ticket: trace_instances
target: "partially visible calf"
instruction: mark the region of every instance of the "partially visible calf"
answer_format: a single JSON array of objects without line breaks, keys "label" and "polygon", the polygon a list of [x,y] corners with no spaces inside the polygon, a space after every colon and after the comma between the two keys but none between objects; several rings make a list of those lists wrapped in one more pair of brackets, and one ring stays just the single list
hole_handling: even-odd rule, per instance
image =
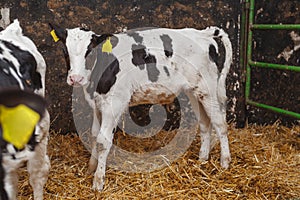
[{"label": "partially visible calf", "polygon": [[32,135],[37,124],[44,116],[46,112],[46,102],[42,96],[35,94],[30,91],[26,91],[17,89],[8,89],[0,91],[0,195],[0,199],[4,200],[8,199],[8,195],[5,189],[5,184],[6,172],[2,164],[2,155],[6,152],[6,148],[9,143],[13,145],[19,149],[22,149],[28,144],[34,145],[35,141],[34,142],[35,136]]},{"label": "partially visible calf", "polygon": [[[76,87],[82,87],[87,100],[94,109],[94,113],[101,111],[101,126],[98,121],[95,114],[92,129],[92,133],[98,143],[92,147],[92,154],[88,168],[92,171],[96,170],[94,175],[93,188],[99,190],[103,190],[107,157],[112,145],[113,131],[121,115],[128,106],[143,104],[165,104],[173,102],[174,98],[182,91],[188,96],[199,122],[201,135],[201,147],[199,155],[200,160],[207,160],[210,152],[210,136],[212,128],[214,128],[220,140],[221,150],[221,167],[228,168],[231,159],[227,135],[226,110],[226,93],[225,82],[232,60],[232,47],[228,36],[222,29],[215,27],[210,27],[204,30],[186,29],[170,29],[158,28],[136,31],[119,34],[105,34],[99,35],[91,31],[79,28],[64,29],[51,24],[53,39],[62,41],[64,45],[64,51],[68,69],[67,84]],[[215,39],[220,39],[225,48],[225,62],[219,62],[219,47]]]},{"label": "partially visible calf", "polygon": [[[27,37],[23,35],[22,30],[17,19],[0,33],[0,91],[11,89],[26,90],[34,95],[34,93],[44,98],[45,90],[45,80],[46,64],[44,59],[37,49],[33,42]],[[2,150],[2,164],[4,172],[4,187],[9,199],[16,199],[17,193],[18,176],[17,173],[18,168],[27,162],[27,167],[29,175],[30,175],[29,180],[33,190],[34,200],[43,199],[43,187],[46,182],[50,165],[49,159],[47,153],[47,147],[49,132],[50,118],[47,110],[44,110],[42,116],[30,134],[31,136],[24,146],[19,146],[4,138],[1,150]],[[10,110],[10,107],[16,106],[7,102],[6,96],[0,96],[0,103],[6,100],[7,106],[9,107],[1,107],[5,110]],[[6,129],[3,128],[3,122],[1,125],[1,134],[5,134]],[[24,132],[18,133],[25,137],[26,129],[24,126]],[[34,98],[31,102],[26,101],[25,103],[32,105],[34,102]],[[14,128],[18,127],[17,123]]]}]

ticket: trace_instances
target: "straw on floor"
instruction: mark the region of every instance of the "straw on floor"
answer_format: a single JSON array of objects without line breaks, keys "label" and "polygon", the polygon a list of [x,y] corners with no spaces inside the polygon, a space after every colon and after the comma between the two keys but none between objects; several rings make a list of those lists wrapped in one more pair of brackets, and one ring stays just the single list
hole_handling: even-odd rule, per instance
[{"label": "straw on floor", "polygon": [[[202,163],[197,159],[200,146],[198,136],[183,156],[163,169],[149,173],[129,173],[107,168],[105,188],[101,193],[91,190],[92,176],[86,175],[87,165],[90,154],[85,148],[78,136],[73,134],[63,136],[52,131],[48,149],[52,167],[44,191],[46,199],[86,199],[90,200],[97,199],[178,199],[274,199],[300,199],[300,126],[288,127],[282,126],[277,124],[262,126],[250,125],[243,129],[236,129],[231,126],[229,128],[229,136],[232,159],[231,167],[227,170],[223,170],[219,165],[220,150],[217,144],[212,151],[209,161]],[[32,190],[29,184],[27,174],[24,169],[20,174],[19,189],[19,199],[32,199]],[[137,146],[134,141],[126,140],[123,144]]]}]

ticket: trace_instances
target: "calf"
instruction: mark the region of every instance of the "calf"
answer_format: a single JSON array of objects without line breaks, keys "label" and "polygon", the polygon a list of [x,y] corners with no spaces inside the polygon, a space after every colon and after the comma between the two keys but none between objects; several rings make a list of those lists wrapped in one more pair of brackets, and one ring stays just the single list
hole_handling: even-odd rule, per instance
[{"label": "calf", "polygon": [[[204,30],[197,30],[188,28],[182,29],[173,29],[157,28],[145,30],[130,31],[119,34],[106,34],[98,35],[91,31],[80,28],[64,29],[52,24],[52,35],[55,41],[61,40],[64,45],[64,51],[68,69],[67,83],[74,87],[82,87],[88,101],[94,110],[94,117],[92,129],[92,133],[96,140],[96,144],[92,148],[92,154],[89,164],[89,171],[95,171],[93,183],[93,188],[99,190],[103,189],[107,157],[112,145],[113,131],[121,115],[128,105],[147,104],[163,104],[170,103],[182,90],[188,97],[199,122],[201,133],[201,146],[199,156],[200,160],[208,160],[210,148],[210,135],[213,127],[220,139],[221,151],[221,167],[228,168],[231,159],[227,135],[226,112],[226,93],[225,82],[232,60],[232,47],[228,36],[222,29],[215,27],[210,27]],[[225,48],[225,62],[220,62],[219,48],[217,41],[218,37]],[[96,115],[97,109],[101,114],[101,126]]]},{"label": "calf", "polygon": [[[1,146],[2,154],[2,164],[4,172],[4,180],[3,182],[5,191],[9,199],[16,199],[17,191],[17,183],[18,179],[17,170],[21,166],[27,161],[27,168],[30,176],[29,180],[33,190],[34,199],[43,199],[43,187],[46,182],[50,165],[49,159],[47,155],[47,146],[50,121],[48,112],[45,110],[40,114],[41,118],[29,133],[26,127],[21,128],[22,134],[18,130],[18,121],[14,121],[15,125],[11,125],[11,119],[5,121],[1,121],[1,136],[17,134],[12,131],[18,132],[19,136],[24,138],[25,145],[17,145],[14,140],[8,140],[3,137],[4,140]],[[45,79],[46,63],[34,44],[29,38],[23,35],[22,30],[17,19],[14,22],[0,32],[0,90],[12,89],[25,90],[43,97],[45,92]],[[14,96],[14,101],[8,101],[9,96],[1,96],[0,101],[3,105],[8,106],[2,109],[1,116],[5,113],[4,110],[10,110],[18,104],[13,104],[18,96]],[[30,103],[27,98],[26,103],[30,105],[34,104],[34,98]],[[4,126],[7,122],[10,124],[5,130]],[[29,134],[32,137],[26,140]],[[20,100],[19,104],[24,104]],[[8,127],[16,127],[11,129]]]},{"label": "calf", "polygon": [[1,129],[0,140],[0,194],[1,200],[9,199],[4,187],[5,172],[2,165],[2,153],[6,151],[6,147],[8,143],[12,144],[19,149],[22,149],[28,143],[34,143],[33,131],[39,120],[43,118],[46,111],[46,103],[43,97],[34,93],[17,89],[10,89],[6,90],[0,90],[0,125]]}]

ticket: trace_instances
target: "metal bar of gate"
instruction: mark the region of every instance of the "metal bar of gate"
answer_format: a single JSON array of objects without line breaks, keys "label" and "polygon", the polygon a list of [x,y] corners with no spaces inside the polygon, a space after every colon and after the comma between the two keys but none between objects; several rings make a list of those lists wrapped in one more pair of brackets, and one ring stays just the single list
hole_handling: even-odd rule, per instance
[{"label": "metal bar of gate", "polygon": [[[298,66],[292,66],[276,64],[261,62],[253,61],[252,58],[252,45],[253,33],[253,29],[258,29],[262,30],[271,29],[276,30],[274,29],[283,30],[300,29],[300,24],[254,24],[254,10],[255,0],[250,0],[249,13],[249,24],[247,28],[248,35],[247,44],[248,42],[247,49],[247,56],[246,75],[245,94],[245,98],[246,104],[249,104],[258,107],[270,110],[274,112],[275,112],[287,115],[300,119],[300,113],[298,113],[286,110],[272,106],[261,103],[251,100],[250,101],[250,96],[251,70],[251,66],[276,69],[281,70],[289,70],[297,72],[300,72],[300,67]],[[248,0],[245,1],[248,3]]]},{"label": "metal bar of gate", "polygon": [[287,70],[291,71],[300,72],[300,67],[298,66],[292,66],[286,65],[274,64],[270,63],[260,62],[249,60],[248,61],[249,65],[263,68],[269,68],[283,70]]},{"label": "metal bar of gate", "polygon": [[264,30],[268,29],[269,31],[269,29],[286,30],[296,29],[300,29],[300,24],[252,24],[252,29],[259,29]]}]

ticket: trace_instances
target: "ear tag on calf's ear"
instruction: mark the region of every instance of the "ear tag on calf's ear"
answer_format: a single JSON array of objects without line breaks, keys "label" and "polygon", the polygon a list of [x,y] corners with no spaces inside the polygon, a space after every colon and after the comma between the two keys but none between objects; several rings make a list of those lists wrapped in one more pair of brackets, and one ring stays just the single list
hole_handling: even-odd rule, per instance
[{"label": "ear tag on calf's ear", "polygon": [[54,28],[50,33],[54,41],[54,42],[58,42],[59,40],[58,36],[56,34]]},{"label": "ear tag on calf's ear", "polygon": [[108,37],[106,41],[104,43],[102,47],[102,52],[111,53],[112,51],[112,45],[110,41],[110,37]]},{"label": "ear tag on calf's ear", "polygon": [[1,105],[0,106],[0,122],[2,127],[2,131],[3,139],[8,142],[14,145],[16,148],[21,149],[26,145],[34,131],[36,125],[40,119],[40,115],[36,112],[30,108],[22,104],[19,105],[15,107],[8,107]]}]

